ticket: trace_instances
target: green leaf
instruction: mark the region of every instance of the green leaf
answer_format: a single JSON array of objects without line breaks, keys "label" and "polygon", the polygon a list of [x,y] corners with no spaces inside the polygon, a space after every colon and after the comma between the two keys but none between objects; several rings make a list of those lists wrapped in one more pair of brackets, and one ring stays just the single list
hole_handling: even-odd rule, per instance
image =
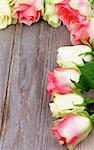
[{"label": "green leaf", "polygon": [[92,8],[94,8],[94,0],[89,0],[90,3]]},{"label": "green leaf", "polygon": [[83,56],[84,55],[85,56],[90,55],[94,57],[94,51],[90,51],[92,52],[88,52],[80,54],[79,56]]},{"label": "green leaf", "polygon": [[91,120],[94,121],[94,115],[93,113],[90,117]]},{"label": "green leaf", "polygon": [[[91,48],[92,50],[92,52],[90,52],[90,55],[93,55],[94,57],[94,53],[91,53],[94,52],[94,42],[93,40],[91,44],[83,38],[81,36],[80,40],[83,41],[81,42]],[[89,56],[89,53],[87,53],[88,54]],[[93,0],[93,1],[94,1],[94,0]]]},{"label": "green leaf", "polygon": [[86,104],[87,105],[94,104],[94,99],[91,99],[87,97],[85,97],[84,100]]},{"label": "green leaf", "polygon": [[92,43],[92,50],[94,53],[94,40]]},{"label": "green leaf", "polygon": [[80,38],[80,39],[82,42],[84,44],[90,47],[91,49],[92,47],[84,38]]},{"label": "green leaf", "polygon": [[81,73],[79,82],[77,83],[73,81],[72,81],[77,88],[81,89],[82,92],[87,91],[91,90],[89,89],[94,89],[94,62],[87,62],[89,63],[85,63],[84,66],[78,66],[79,69]]}]

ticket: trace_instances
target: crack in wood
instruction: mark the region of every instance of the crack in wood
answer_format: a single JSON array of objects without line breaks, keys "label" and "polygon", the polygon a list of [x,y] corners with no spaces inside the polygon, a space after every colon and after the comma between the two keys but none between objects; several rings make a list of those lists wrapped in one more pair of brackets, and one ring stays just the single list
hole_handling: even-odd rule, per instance
[{"label": "crack in wood", "polygon": [[13,38],[11,45],[11,51],[10,55],[9,66],[7,80],[6,89],[4,101],[3,106],[2,121],[1,122],[0,137],[0,150],[2,150],[3,143],[6,130],[7,126],[8,117],[9,109],[9,99],[10,87],[11,75],[12,67],[13,53],[14,46],[15,40],[16,26],[13,32],[13,36],[12,40]]}]

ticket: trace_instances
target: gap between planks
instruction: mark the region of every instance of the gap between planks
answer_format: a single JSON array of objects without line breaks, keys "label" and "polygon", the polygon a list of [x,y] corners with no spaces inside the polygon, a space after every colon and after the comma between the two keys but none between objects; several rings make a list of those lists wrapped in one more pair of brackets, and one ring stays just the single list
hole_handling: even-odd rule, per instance
[{"label": "gap between planks", "polygon": [[6,131],[7,125],[8,116],[9,108],[9,100],[10,86],[11,77],[12,71],[12,66],[13,62],[12,61],[13,57],[14,43],[15,39],[16,27],[15,27],[12,34],[12,38],[10,50],[9,62],[8,71],[5,88],[5,93],[3,101],[3,107],[2,111],[3,109],[2,114],[1,126],[0,133],[0,150],[2,150],[3,140],[4,142],[4,136]]}]

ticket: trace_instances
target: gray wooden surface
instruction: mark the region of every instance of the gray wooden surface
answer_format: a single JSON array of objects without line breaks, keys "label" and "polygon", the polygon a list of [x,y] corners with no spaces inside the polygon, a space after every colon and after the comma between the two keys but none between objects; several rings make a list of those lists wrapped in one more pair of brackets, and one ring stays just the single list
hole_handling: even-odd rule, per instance
[{"label": "gray wooden surface", "polygon": [[[65,150],[64,146],[60,146],[50,131],[51,124],[53,120],[50,113],[48,104],[50,100],[47,94],[47,71],[49,70],[51,71],[56,64],[56,49],[61,46],[66,45],[70,45],[69,34],[67,30],[64,26],[54,29],[47,25],[48,24],[41,21],[35,24],[30,27],[19,25],[15,26],[11,26],[4,30],[0,32],[0,150]],[[78,145],[77,150],[94,150],[94,137],[93,132],[85,141]]]}]

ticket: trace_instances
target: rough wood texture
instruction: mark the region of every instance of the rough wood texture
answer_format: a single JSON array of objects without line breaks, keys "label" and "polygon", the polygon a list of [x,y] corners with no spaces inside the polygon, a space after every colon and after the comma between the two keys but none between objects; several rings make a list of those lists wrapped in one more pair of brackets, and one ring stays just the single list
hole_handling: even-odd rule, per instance
[{"label": "rough wood texture", "polygon": [[9,82],[10,64],[11,66],[11,56],[13,48],[14,40],[14,35],[15,31],[14,27],[10,26],[12,27],[7,28],[6,30],[0,31],[0,135],[1,137],[4,132],[6,124],[8,110],[8,106],[6,100],[7,90]]},{"label": "rough wood texture", "polygon": [[[56,49],[61,46],[66,45],[70,45],[69,36],[68,32],[64,26],[57,28],[59,29],[54,29],[50,27],[44,22],[39,22],[41,23],[35,24],[30,27],[19,25],[16,26],[16,28],[10,27],[4,31],[0,32],[0,127],[2,127],[0,139],[0,150],[61,150],[65,150],[64,146],[60,146],[57,141],[51,133],[50,129],[52,121],[52,118],[50,113],[48,104],[50,100],[47,94],[47,89],[46,91],[47,83],[47,71],[52,70],[56,63]],[[93,132],[88,139],[83,142],[78,146],[76,150],[93,150],[93,141],[94,137]]]}]

